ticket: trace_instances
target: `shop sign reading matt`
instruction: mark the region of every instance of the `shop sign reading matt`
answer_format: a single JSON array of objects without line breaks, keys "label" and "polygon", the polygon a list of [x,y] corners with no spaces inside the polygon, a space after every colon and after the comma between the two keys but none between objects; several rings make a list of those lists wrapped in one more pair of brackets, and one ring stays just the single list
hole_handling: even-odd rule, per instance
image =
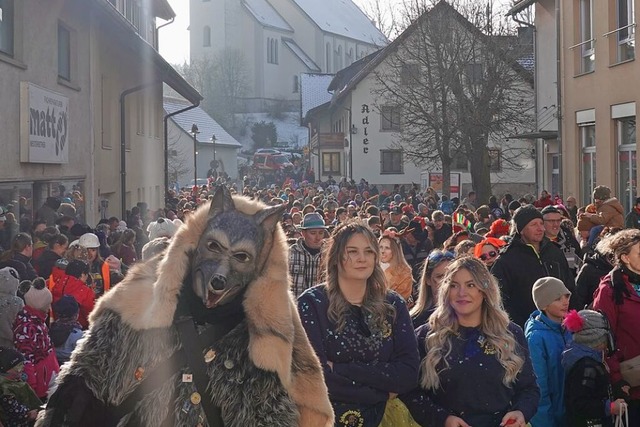
[{"label": "shop sign reading matt", "polygon": [[27,82],[21,82],[21,162],[32,163],[68,164],[69,133],[69,102],[68,98],[60,94]]}]

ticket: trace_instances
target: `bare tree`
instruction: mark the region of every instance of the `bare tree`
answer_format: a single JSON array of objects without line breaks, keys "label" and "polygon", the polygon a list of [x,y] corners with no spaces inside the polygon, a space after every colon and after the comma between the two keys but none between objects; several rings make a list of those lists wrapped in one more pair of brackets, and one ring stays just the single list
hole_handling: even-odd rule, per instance
[{"label": "bare tree", "polygon": [[190,64],[184,64],[176,67],[180,74],[202,94],[204,99],[201,105],[203,109],[225,128],[235,127],[235,113],[239,110],[242,100],[248,92],[249,86],[248,68],[242,52],[236,49],[226,48],[218,53],[213,60],[206,57],[192,60]]},{"label": "bare tree", "polygon": [[387,0],[370,0],[367,4],[362,7],[362,10],[367,16],[387,39],[395,38],[399,31],[399,23],[396,17],[396,13],[391,3]]},{"label": "bare tree", "polygon": [[480,200],[486,200],[491,195],[489,142],[499,146],[502,165],[519,168],[518,158],[523,151],[502,144],[508,136],[530,125],[533,106],[530,76],[516,61],[523,54],[518,48],[516,41],[493,16],[490,5],[472,1],[451,3],[443,1],[436,3],[417,0],[406,0],[404,18],[410,24],[389,48],[389,53],[383,65],[378,67],[375,73],[377,99],[382,99],[378,106],[384,117],[385,105],[401,106],[402,128],[395,142],[415,164],[443,169],[443,192],[449,195],[450,171],[454,160],[468,161],[473,186]]},{"label": "bare tree", "polygon": [[178,131],[174,128],[170,128],[170,132],[168,136],[168,162],[167,166],[170,182],[181,182],[183,177],[189,172],[191,172],[191,165],[193,165],[193,151],[184,148],[184,144],[180,144],[180,140],[187,137],[183,132]]}]

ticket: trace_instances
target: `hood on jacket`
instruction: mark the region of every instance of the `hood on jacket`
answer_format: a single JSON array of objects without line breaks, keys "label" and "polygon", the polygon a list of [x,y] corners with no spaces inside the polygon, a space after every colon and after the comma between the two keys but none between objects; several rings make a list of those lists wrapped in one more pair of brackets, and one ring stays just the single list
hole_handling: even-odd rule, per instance
[{"label": "hood on jacket", "polygon": [[584,262],[586,264],[588,264],[599,270],[607,272],[611,271],[613,269],[613,265],[610,262],[607,256],[603,254],[596,250],[586,256]]},{"label": "hood on jacket", "polygon": [[532,312],[529,318],[525,324],[525,336],[528,336],[532,331],[537,330],[554,331],[564,335],[565,332],[561,324],[550,319],[542,312],[540,310],[536,310]]},{"label": "hood on jacket", "polygon": [[606,205],[610,206],[624,216],[624,208],[617,198],[613,197],[603,202],[603,205]]},{"label": "hood on jacket", "polygon": [[599,351],[585,345],[574,342],[562,353],[562,365],[566,373],[581,359],[585,357],[589,357],[598,362],[603,363],[603,356],[602,351]]}]

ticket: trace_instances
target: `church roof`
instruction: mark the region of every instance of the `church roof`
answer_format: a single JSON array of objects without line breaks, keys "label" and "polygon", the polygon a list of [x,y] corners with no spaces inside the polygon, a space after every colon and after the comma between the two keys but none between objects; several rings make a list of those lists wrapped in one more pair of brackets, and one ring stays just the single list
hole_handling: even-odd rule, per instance
[{"label": "church roof", "polygon": [[243,0],[242,4],[257,21],[262,25],[266,27],[270,27],[289,32],[293,32],[293,29],[287,22],[267,0]]}]

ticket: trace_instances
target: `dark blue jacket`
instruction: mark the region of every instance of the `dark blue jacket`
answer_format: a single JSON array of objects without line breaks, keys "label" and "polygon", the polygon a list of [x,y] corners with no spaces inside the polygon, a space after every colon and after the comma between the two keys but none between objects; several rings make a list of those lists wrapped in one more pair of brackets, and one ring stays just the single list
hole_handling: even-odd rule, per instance
[{"label": "dark blue jacket", "polygon": [[564,418],[565,414],[564,397],[564,370],[561,363],[562,359],[562,353],[571,341],[571,333],[565,330],[560,323],[554,322],[543,313],[537,310],[532,313],[525,326],[525,334],[529,347],[529,351],[540,391],[540,401],[537,412],[530,422],[533,427],[565,427]]}]

